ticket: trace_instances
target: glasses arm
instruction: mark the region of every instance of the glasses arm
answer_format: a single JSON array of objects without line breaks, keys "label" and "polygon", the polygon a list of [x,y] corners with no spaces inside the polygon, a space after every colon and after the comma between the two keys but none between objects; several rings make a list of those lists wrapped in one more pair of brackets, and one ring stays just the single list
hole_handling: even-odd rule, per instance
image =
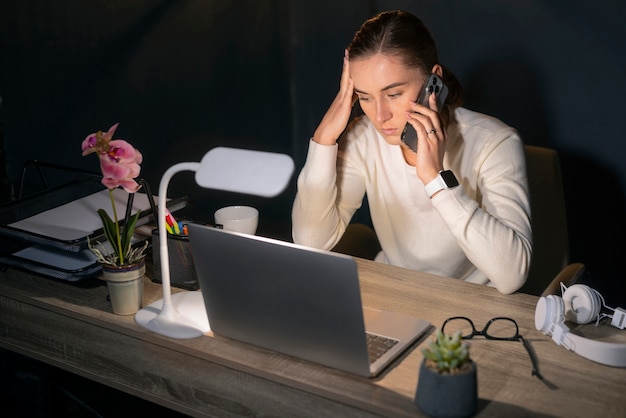
[{"label": "glasses arm", "polygon": [[539,370],[538,360],[535,353],[533,348],[532,347],[524,337],[518,334],[518,336],[529,355],[531,360],[532,366],[532,376],[536,376],[541,379],[543,380],[543,378]]}]

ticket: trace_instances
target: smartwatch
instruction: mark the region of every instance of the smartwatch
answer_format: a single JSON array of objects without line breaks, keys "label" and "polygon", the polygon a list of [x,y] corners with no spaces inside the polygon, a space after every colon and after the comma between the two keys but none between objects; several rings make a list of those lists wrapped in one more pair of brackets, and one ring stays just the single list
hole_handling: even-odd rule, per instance
[{"label": "smartwatch", "polygon": [[449,170],[443,170],[438,173],[437,177],[425,185],[425,191],[430,199],[435,193],[445,189],[450,189],[455,187],[459,185],[459,183],[455,176],[453,172]]}]

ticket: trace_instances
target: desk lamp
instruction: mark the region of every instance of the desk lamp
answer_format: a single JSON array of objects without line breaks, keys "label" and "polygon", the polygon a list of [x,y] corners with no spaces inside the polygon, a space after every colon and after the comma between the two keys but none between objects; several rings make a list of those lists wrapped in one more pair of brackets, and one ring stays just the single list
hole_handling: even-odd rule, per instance
[{"label": "desk lamp", "polygon": [[223,147],[217,147],[206,153],[200,162],[187,162],[175,164],[164,173],[159,186],[158,201],[158,221],[161,273],[163,298],[138,311],[134,318],[137,323],[152,331],[169,337],[183,339],[204,335],[210,328],[201,291],[184,291],[171,295],[169,260],[166,225],[166,199],[168,184],[173,175],[182,171],[195,171],[195,182],[201,187],[273,198],[286,188],[294,169],[294,162],[288,155],[266,152]]}]

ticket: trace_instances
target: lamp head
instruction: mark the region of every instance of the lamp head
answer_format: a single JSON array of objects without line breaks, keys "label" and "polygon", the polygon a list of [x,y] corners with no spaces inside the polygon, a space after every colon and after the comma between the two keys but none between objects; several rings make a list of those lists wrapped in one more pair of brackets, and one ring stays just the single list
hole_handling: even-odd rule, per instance
[{"label": "lamp head", "polygon": [[196,170],[195,177],[197,185],[206,188],[255,195],[265,197],[274,197],[284,191],[288,184],[294,169],[294,162],[288,155],[259,151],[222,147],[216,147],[205,154]]},{"label": "lamp head", "polygon": [[159,244],[163,293],[163,298],[140,310],[134,317],[137,323],[155,332],[174,338],[193,338],[211,331],[201,292],[179,292],[171,295],[169,260],[165,214],[167,190],[170,180],[174,174],[183,171],[194,171],[197,184],[201,187],[268,197],[273,197],[281,193],[287,186],[294,170],[293,160],[288,155],[257,151],[222,147],[218,147],[207,152],[200,162],[187,162],[175,164],[164,173],[159,186],[158,204]]}]

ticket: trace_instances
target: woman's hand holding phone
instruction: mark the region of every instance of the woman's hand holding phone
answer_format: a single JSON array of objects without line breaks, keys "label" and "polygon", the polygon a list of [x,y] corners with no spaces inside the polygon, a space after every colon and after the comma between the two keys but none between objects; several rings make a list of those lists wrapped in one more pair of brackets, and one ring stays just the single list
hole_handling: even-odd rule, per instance
[{"label": "woman's hand holding phone", "polygon": [[425,136],[419,140],[420,146],[416,153],[416,159],[415,166],[417,176],[425,185],[437,176],[440,171],[444,169],[443,162],[446,146],[446,134],[442,124],[441,124],[438,112],[432,110],[436,104],[436,100],[433,93],[429,100],[429,108],[427,112],[431,114],[429,120],[432,124],[432,128],[428,129],[424,123],[426,131]]},{"label": "woman's hand holding phone", "polygon": [[341,134],[347,126],[351,113],[354,100],[354,87],[352,79],[350,79],[348,50],[344,52],[343,67],[340,84],[340,90],[327,111],[314,134],[313,140],[323,145],[334,145]]},{"label": "woman's hand holding phone", "polygon": [[[426,83],[416,103],[411,105],[411,111],[408,115],[409,120],[402,135],[402,140],[416,155],[416,174],[425,184],[436,177],[437,173],[443,169],[443,158],[445,151],[445,141],[446,137],[439,113],[443,106],[449,90],[436,74],[431,74]],[[417,146],[418,142],[418,135],[420,144],[419,151]]]},{"label": "woman's hand holding phone", "polygon": [[[433,73],[432,72],[426,81],[415,103],[417,103],[430,109],[434,109],[437,113],[443,108],[448,92],[448,88],[437,74]],[[409,122],[407,122],[401,136],[401,140],[414,152],[417,152],[417,148],[418,136],[415,127]],[[424,111],[421,114],[417,108],[412,111],[418,115],[428,116],[428,112]],[[434,106],[430,103],[430,99],[434,96],[435,102]],[[420,121],[419,117],[415,117],[414,120]],[[426,128],[431,125],[421,124]]]}]

